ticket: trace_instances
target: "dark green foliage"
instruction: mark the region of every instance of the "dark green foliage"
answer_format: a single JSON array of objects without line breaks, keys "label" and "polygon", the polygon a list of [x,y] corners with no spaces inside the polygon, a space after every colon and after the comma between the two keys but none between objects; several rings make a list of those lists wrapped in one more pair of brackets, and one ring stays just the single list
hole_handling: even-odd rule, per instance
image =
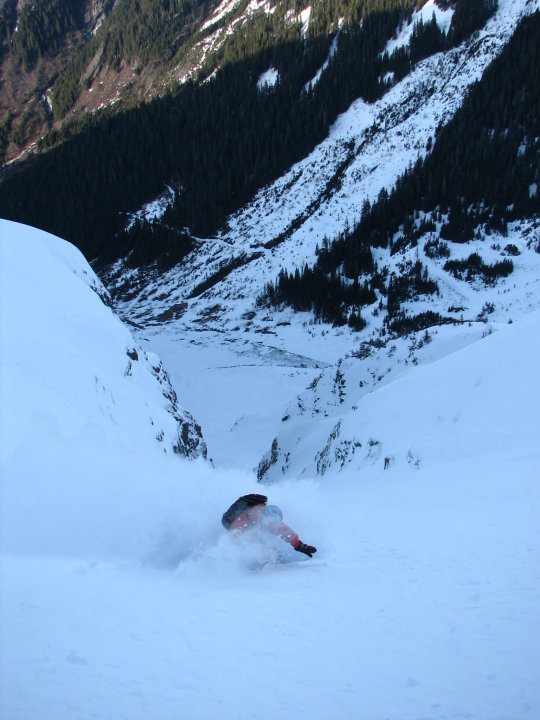
[{"label": "dark green foliage", "polygon": [[432,259],[441,258],[446,257],[447,259],[450,255],[450,249],[447,243],[440,241],[435,239],[427,241],[424,247],[424,251],[427,256]]},{"label": "dark green foliage", "polygon": [[475,219],[473,215],[465,210],[461,205],[457,206],[452,206],[449,214],[448,221],[442,225],[440,232],[440,237],[444,240],[449,240],[458,243],[466,243],[474,238]]},{"label": "dark green foliage", "polygon": [[409,316],[404,313],[399,314],[388,323],[388,329],[392,332],[398,335],[404,335],[423,330],[439,325],[448,324],[455,324],[456,322],[453,318],[449,318],[442,316],[438,313],[433,311],[427,311],[413,316]]},{"label": "dark green foliage", "polygon": [[505,245],[504,252],[507,254],[515,257],[520,255],[520,252],[516,245],[512,243]]},{"label": "dark green foliage", "polygon": [[172,58],[179,46],[189,24],[202,17],[202,12],[212,6],[208,0],[123,0],[115,9],[106,28],[106,59],[112,65],[118,67],[122,61],[138,61],[143,65],[152,60],[166,61]]},{"label": "dark green foliage", "polygon": [[415,299],[420,295],[426,295],[438,293],[438,286],[436,282],[430,278],[426,267],[423,267],[421,262],[417,261],[408,271],[404,270],[399,276],[394,274],[391,275],[387,288],[387,310],[389,318],[397,315],[400,310],[401,303],[411,299]]},{"label": "dark green foliage", "polygon": [[[95,37],[83,47],[73,58],[64,71],[60,74],[53,87],[52,98],[55,120],[61,120],[73,106],[79,94],[79,82],[84,71],[98,47]],[[48,139],[52,141],[56,136],[54,136]]]},{"label": "dark green foliage", "polygon": [[289,274],[285,269],[280,272],[276,284],[269,284],[258,304],[282,305],[287,304],[297,311],[313,311],[317,319],[338,326],[348,323],[354,329],[360,329],[366,325],[361,315],[360,308],[376,301],[377,297],[366,281],[362,285],[356,278],[352,283],[332,272],[329,276],[317,268],[311,270],[307,265],[302,269]]},{"label": "dark green foliage", "polygon": [[444,34],[439,28],[436,19],[435,12],[430,22],[424,23],[420,20],[414,27],[410,42],[410,59],[413,64],[421,60],[445,49],[446,42],[446,38]]},{"label": "dark green foliage", "polygon": [[385,54],[385,64],[384,66],[386,71],[393,73],[395,82],[398,82],[404,78],[411,70],[411,61],[408,47],[400,47],[395,50],[390,57]]},{"label": "dark green foliage", "polygon": [[348,325],[353,331],[358,332],[362,330],[367,324],[366,320],[361,316],[360,312],[359,312],[353,308],[349,316],[348,321]]},{"label": "dark green foliage", "polygon": [[0,8],[0,60],[1,58],[1,52],[2,44],[9,41],[16,25],[17,17],[17,4],[16,0],[5,0]]},{"label": "dark green foliage", "polygon": [[370,247],[354,234],[342,233],[330,244],[325,237],[322,247],[317,250],[317,266],[324,273],[335,272],[342,267],[343,275],[352,280],[357,279],[359,275],[372,273],[375,269],[375,265]]},{"label": "dark green foliage", "polygon": [[58,51],[66,33],[77,29],[82,23],[82,3],[78,0],[34,0],[23,6],[18,21],[17,31],[11,34],[11,50],[13,54],[26,70],[31,69],[39,57],[45,54],[52,54]]},{"label": "dark green foliage", "polygon": [[464,279],[470,281],[480,276],[484,281],[492,284],[500,277],[506,277],[513,272],[513,261],[506,259],[495,263],[491,265],[485,264],[481,256],[476,253],[472,253],[466,260],[450,260],[445,263],[444,269],[453,274],[455,278]]},{"label": "dark green foliage", "polygon": [[471,36],[473,32],[481,28],[496,10],[498,5],[498,0],[457,0],[455,4],[453,17],[449,33],[449,40],[452,45],[456,45],[462,42]]},{"label": "dark green foliage", "polygon": [[0,126],[0,163],[4,160],[6,149],[8,144],[11,131],[12,123],[12,115],[8,113]]},{"label": "dark green foliage", "polygon": [[42,103],[31,107],[25,112],[19,120],[18,124],[13,128],[9,134],[9,139],[13,141],[19,148],[23,148],[35,134],[37,130],[47,121],[47,115]]}]

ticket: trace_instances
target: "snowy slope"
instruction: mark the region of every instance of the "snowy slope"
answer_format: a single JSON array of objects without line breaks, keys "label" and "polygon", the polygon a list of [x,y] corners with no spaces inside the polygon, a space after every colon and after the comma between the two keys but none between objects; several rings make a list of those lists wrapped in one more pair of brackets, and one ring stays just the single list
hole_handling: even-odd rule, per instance
[{"label": "snowy slope", "polygon": [[206,452],[199,428],[191,416],[179,407],[176,394],[158,357],[143,352],[127,329],[103,301],[109,302],[108,294],[79,251],[64,241],[28,227],[0,220],[1,314],[1,418],[2,460],[7,461],[24,448],[46,452],[47,445],[56,440],[69,444],[81,438],[100,453],[117,444],[130,448],[134,443],[152,452],[176,452],[195,457]]},{"label": "snowy slope", "polygon": [[[194,322],[203,327],[245,328],[244,313],[256,311],[253,302],[268,281],[274,281],[281,268],[293,269],[314,260],[316,247],[327,237],[331,239],[359,219],[364,200],[375,200],[382,188],[391,189],[398,177],[425,152],[428,141],[434,138],[437,128],[447,123],[461,105],[467,92],[508,41],[520,19],[540,7],[538,0],[500,0],[498,11],[474,37],[453,50],[433,56],[419,63],[411,74],[392,87],[381,100],[371,105],[359,100],[337,119],[327,139],[279,180],[260,191],[251,203],[228,220],[228,228],[215,238],[200,238],[198,246],[183,265],[158,276],[154,270],[129,270],[119,264],[107,274],[106,281],[118,302],[118,312],[130,321],[144,325],[162,321],[162,317],[179,318],[178,328],[191,328]],[[199,287],[210,278],[216,282],[204,292]],[[262,314],[253,318],[262,330],[266,325]],[[272,326],[272,331],[281,334],[279,327]]]},{"label": "snowy slope", "polygon": [[138,447],[114,446],[106,456],[88,454],[80,436],[68,445],[55,433],[29,453],[23,448],[2,463],[0,579],[2,583],[2,652],[0,656],[0,715],[11,720],[92,718],[265,720],[290,715],[308,720],[381,720],[536,719],[540,711],[538,634],[540,630],[539,511],[540,416],[536,375],[540,333],[540,315],[535,312],[456,353],[406,374],[366,396],[365,433],[422,451],[417,468],[397,460],[390,472],[379,465],[349,466],[340,473],[331,465],[323,483],[309,478],[273,485],[268,491],[302,539],[319,547],[313,562],[255,572],[243,564],[243,549],[228,538],[219,524],[221,513],[238,494],[257,489],[252,475],[216,469]]}]

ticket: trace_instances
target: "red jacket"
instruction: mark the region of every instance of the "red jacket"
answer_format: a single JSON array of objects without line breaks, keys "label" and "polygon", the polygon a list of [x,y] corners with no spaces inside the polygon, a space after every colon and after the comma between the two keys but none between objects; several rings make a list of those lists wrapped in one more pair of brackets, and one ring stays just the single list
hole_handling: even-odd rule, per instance
[{"label": "red jacket", "polygon": [[263,513],[265,509],[265,504],[260,504],[251,507],[234,519],[229,530],[242,532],[255,527],[260,527],[280,537],[290,544],[296,549],[301,543],[297,534],[289,527],[285,523],[272,524],[268,524],[261,522]]}]

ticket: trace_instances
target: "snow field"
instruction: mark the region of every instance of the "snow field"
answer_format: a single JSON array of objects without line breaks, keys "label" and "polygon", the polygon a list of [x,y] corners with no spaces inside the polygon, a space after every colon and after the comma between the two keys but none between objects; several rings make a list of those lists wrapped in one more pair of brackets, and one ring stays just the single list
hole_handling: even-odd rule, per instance
[{"label": "snow field", "polygon": [[[442,463],[412,476],[373,474],[360,480],[354,473],[332,478],[332,483],[286,483],[271,489],[270,498],[284,509],[287,520],[306,541],[315,543],[327,564],[254,572],[239,563],[237,553],[219,526],[219,515],[232,496],[256,488],[217,471],[182,462],[188,470],[163,501],[163,477],[166,464],[171,482],[175,458],[165,458],[156,476],[159,492],[129,500],[122,492],[108,493],[107,502],[118,544],[113,548],[99,542],[71,557],[66,549],[77,545],[77,533],[58,516],[50,518],[67,552],[53,557],[26,546],[26,555],[3,554],[1,565],[4,621],[0,712],[6,717],[97,718],[269,718],[281,713],[310,718],[495,718],[535,718],[538,710],[538,597],[538,486],[530,459],[504,462],[497,457]],[[195,528],[200,542],[196,554],[174,568],[160,542],[170,542],[174,532],[188,537]],[[139,537],[128,516],[138,506]],[[163,536],[155,535],[157,518],[161,517]],[[88,507],[88,515],[96,520],[95,508]],[[250,703],[242,700],[248,686]]]},{"label": "snow field", "polygon": [[[114,418],[101,407],[100,396],[79,392],[87,381],[88,363],[99,376],[115,359],[118,340],[95,294],[72,273],[59,273],[57,292],[43,283],[71,253],[67,245],[52,240],[42,248],[38,273],[14,271],[29,266],[24,241],[9,251],[21,253],[11,276],[21,287],[2,282],[19,302],[2,327],[2,388],[10,388],[9,404],[2,404],[0,563],[2,638],[0,657],[0,716],[12,719],[74,720],[80,718],[265,720],[293,714],[307,720],[409,720],[428,719],[535,720],[540,709],[538,685],[540,615],[538,437],[540,425],[536,369],[540,316],[536,312],[444,357],[435,349],[432,363],[408,371],[358,400],[361,422],[384,432],[384,440],[418,451],[421,463],[331,467],[323,479],[306,477],[261,487],[248,467],[256,449],[268,441],[267,428],[282,421],[281,401],[310,374],[319,373],[315,361],[247,343],[243,368],[224,347],[170,336],[160,347],[175,379],[191,378],[193,398],[201,387],[200,407],[211,435],[236,426],[234,443],[219,442],[215,469],[209,462],[181,460],[141,433],[139,421],[148,411],[144,404],[125,406],[119,389],[127,376],[111,373]],[[319,552],[296,567],[251,569],[255,551],[233,541],[220,526],[221,514],[239,494],[261,490],[283,509],[285,521]],[[67,364],[59,355],[85,349],[84,358]],[[33,388],[44,388],[43,407],[37,407]],[[120,336],[124,364],[124,329],[110,313]],[[35,307],[43,319],[27,331]],[[80,324],[65,323],[73,311],[80,311]],[[42,350],[56,336],[58,353]],[[214,368],[224,383],[208,384]],[[17,351],[25,371],[9,359]],[[19,419],[17,434],[11,431],[11,415]],[[437,413],[453,422],[437,422]]]}]

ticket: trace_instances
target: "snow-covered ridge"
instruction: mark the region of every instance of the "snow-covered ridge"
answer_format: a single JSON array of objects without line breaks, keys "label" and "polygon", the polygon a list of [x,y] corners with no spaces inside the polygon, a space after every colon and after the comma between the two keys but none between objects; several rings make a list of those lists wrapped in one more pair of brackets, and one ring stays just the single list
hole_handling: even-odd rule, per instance
[{"label": "snow-covered ridge", "polygon": [[188,457],[205,456],[206,450],[200,428],[189,414],[180,407],[175,391],[159,358],[142,350],[129,331],[103,302],[109,295],[80,252],[70,244],[41,231],[6,221],[0,221],[1,319],[1,453],[4,461],[25,447],[38,451],[44,442],[53,448],[59,444],[75,445],[96,442],[104,447],[140,445],[150,452],[176,452]]}]

